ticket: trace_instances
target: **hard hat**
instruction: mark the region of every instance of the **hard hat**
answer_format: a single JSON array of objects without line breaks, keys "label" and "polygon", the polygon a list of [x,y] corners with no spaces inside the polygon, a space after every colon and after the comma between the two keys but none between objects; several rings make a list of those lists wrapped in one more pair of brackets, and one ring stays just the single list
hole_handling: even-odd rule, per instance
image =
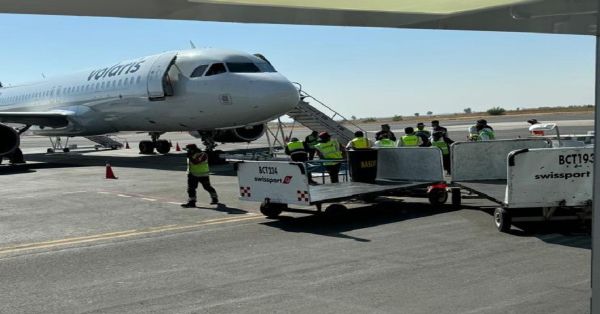
[{"label": "hard hat", "polygon": [[300,140],[299,139],[295,137],[292,137],[291,140],[291,142],[295,142]]},{"label": "hard hat", "polygon": [[528,123],[533,124],[537,124],[538,122],[538,120],[536,119],[531,119],[527,120]]},{"label": "hard hat", "polygon": [[487,121],[484,119],[479,119],[481,120],[477,120],[477,124],[487,124]]},{"label": "hard hat", "polygon": [[363,137],[364,135],[365,134],[361,131],[356,131],[354,134],[354,136],[359,137]]}]

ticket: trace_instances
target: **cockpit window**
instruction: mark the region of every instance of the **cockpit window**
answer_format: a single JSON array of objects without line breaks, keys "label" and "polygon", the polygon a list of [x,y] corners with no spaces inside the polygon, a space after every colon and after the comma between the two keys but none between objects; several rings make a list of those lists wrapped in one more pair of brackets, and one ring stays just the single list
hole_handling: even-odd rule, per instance
[{"label": "cockpit window", "polygon": [[262,72],[277,72],[275,68],[269,63],[266,62],[262,63],[263,62],[255,64],[257,65],[257,66],[261,71]]},{"label": "cockpit window", "polygon": [[258,66],[253,63],[232,62],[228,62],[227,66],[230,72],[237,73],[256,73],[261,72],[261,71]]},{"label": "cockpit window", "polygon": [[224,64],[222,63],[216,63],[212,65],[211,66],[207,72],[206,72],[205,76],[210,76],[219,74],[227,72],[227,69],[226,69]]},{"label": "cockpit window", "polygon": [[190,77],[194,78],[195,77],[201,77],[202,75],[208,67],[208,65],[200,65],[191,73]]}]

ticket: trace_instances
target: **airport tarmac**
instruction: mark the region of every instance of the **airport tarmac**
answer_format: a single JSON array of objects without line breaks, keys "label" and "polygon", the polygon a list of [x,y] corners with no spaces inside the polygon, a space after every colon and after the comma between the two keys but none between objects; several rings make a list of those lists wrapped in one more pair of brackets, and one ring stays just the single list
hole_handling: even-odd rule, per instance
[{"label": "airport tarmac", "polygon": [[[133,147],[129,150],[101,151],[88,150],[69,153],[44,154],[48,141],[40,137],[24,137],[22,143],[30,164],[12,168],[0,166],[0,184],[3,193],[0,204],[0,313],[266,313],[585,313],[589,312],[591,240],[587,230],[574,226],[551,226],[535,228],[527,233],[514,228],[512,234],[498,233],[490,215],[493,204],[483,200],[463,200],[463,209],[433,208],[424,199],[384,200],[378,205],[355,204],[347,217],[334,224],[317,216],[286,214],[279,220],[265,219],[258,211],[258,204],[239,201],[237,179],[231,165],[214,166],[211,179],[222,201],[221,205],[208,205],[209,196],[200,187],[198,208],[182,208],[178,205],[186,200],[185,159],[183,154],[140,156],[135,148],[137,141],[147,138],[141,134],[124,135]],[[500,138],[527,136],[526,122],[507,119],[493,123]],[[593,117],[586,115],[560,119],[561,133],[580,133],[593,128]],[[170,133],[163,137],[181,145],[198,141],[186,134]],[[223,144],[225,150],[261,147],[266,142],[262,139],[253,144]],[[458,140],[465,123],[448,123],[451,136]],[[118,180],[104,180],[105,162],[112,164]],[[86,140],[74,139],[81,146],[89,146]],[[391,127],[397,129],[405,125],[400,123]]]}]

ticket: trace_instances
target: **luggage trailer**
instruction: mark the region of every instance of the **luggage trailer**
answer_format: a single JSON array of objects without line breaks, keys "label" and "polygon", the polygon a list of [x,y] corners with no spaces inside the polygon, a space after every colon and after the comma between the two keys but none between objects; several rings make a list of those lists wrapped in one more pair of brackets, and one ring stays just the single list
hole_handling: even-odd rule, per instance
[{"label": "luggage trailer", "polygon": [[[332,184],[309,185],[305,163],[268,161],[264,162],[244,161],[236,164],[241,200],[261,202],[260,209],[261,213],[270,218],[277,218],[283,211],[314,214],[323,212],[323,204],[330,204],[325,208],[324,213],[331,216],[337,216],[346,211],[347,207],[339,202],[357,199],[370,204],[379,196],[396,196],[420,194],[425,190],[431,204],[436,205],[443,205],[448,198],[447,186],[444,180],[441,153],[438,148],[390,148],[378,152],[377,163],[377,175],[373,183],[357,182],[344,182]],[[317,210],[290,208],[289,205],[310,206],[315,206]]]},{"label": "luggage trailer", "polygon": [[[452,206],[461,207],[461,189],[466,190],[480,198],[485,198],[499,205],[494,211],[493,217],[496,228],[502,232],[508,232],[513,223],[526,222],[560,221],[575,220],[586,221],[591,219],[592,182],[593,178],[593,148],[527,148],[508,152],[504,165],[506,169],[506,174],[504,179],[497,177],[493,170],[498,167],[490,163],[495,162],[493,158],[477,166],[461,164],[460,158],[463,148],[455,149],[457,166],[453,165],[452,194]],[[471,176],[481,170],[479,175]],[[476,176],[479,180],[473,180]]]}]

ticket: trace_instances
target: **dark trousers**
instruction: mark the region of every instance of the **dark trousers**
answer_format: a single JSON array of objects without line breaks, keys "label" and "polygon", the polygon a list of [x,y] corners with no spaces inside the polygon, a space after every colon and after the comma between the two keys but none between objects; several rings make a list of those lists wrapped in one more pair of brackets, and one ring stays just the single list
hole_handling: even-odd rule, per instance
[{"label": "dark trousers", "polygon": [[211,186],[209,176],[198,177],[188,173],[188,188],[187,190],[190,201],[196,201],[196,190],[199,184],[200,183],[204,189],[210,194],[211,198],[217,198],[217,194],[215,189]]},{"label": "dark trousers", "polygon": [[316,149],[309,149],[307,150],[309,155],[309,160],[313,160],[316,153]]},{"label": "dark trousers", "polygon": [[448,153],[447,155],[443,155],[443,168],[448,172],[446,173],[450,174],[450,156]]},{"label": "dark trousers", "polygon": [[339,173],[341,166],[342,165],[338,163],[334,165],[326,165],[325,168],[328,173],[329,174],[331,183],[338,183],[339,181]]}]

